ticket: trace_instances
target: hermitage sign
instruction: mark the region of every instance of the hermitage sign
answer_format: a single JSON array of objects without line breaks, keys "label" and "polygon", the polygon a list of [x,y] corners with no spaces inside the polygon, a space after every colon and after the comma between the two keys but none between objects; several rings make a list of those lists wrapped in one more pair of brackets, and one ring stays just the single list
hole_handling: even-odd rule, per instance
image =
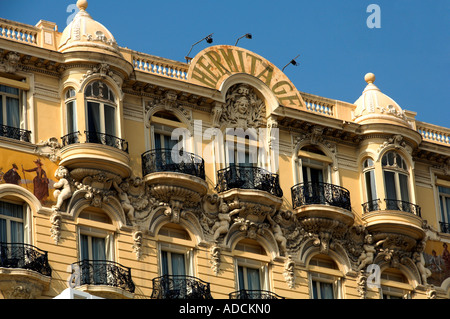
[{"label": "hermitage sign", "polygon": [[204,85],[218,90],[225,79],[234,74],[241,73],[245,73],[253,76],[260,80],[268,86],[277,98],[280,104],[287,106],[295,106],[299,107],[304,106],[303,100],[296,88],[283,72],[271,63],[262,57],[250,51],[238,47],[226,45],[220,45],[207,48],[199,53],[192,61],[188,73],[188,82]]}]

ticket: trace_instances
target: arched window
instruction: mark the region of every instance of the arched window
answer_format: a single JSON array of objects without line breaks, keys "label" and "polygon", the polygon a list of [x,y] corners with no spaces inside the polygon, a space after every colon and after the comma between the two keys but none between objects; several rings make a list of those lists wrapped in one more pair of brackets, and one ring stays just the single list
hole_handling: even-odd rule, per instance
[{"label": "arched window", "polygon": [[[80,255],[80,261],[86,260],[107,261],[114,261],[114,236],[112,222],[108,215],[101,211],[92,209],[90,210],[85,210],[79,214],[78,218],[79,230],[79,241],[80,247],[79,251]],[[94,223],[98,227],[93,227]]]},{"label": "arched window", "polygon": [[398,210],[399,203],[403,203],[410,204],[409,181],[409,174],[407,165],[404,159],[396,151],[388,151],[382,158],[382,165],[384,180],[386,200],[387,209],[394,209]]},{"label": "arched window", "polygon": [[318,254],[311,259],[308,266],[310,273],[310,299],[336,299],[340,298],[341,282],[340,283],[341,276],[336,263],[333,259],[326,255],[322,254]]},{"label": "arched window", "polygon": [[406,289],[409,284],[406,277],[400,270],[393,268],[388,268],[381,273],[381,295],[382,299],[409,299],[410,289]]},{"label": "arched window", "polygon": [[[193,276],[193,251],[191,248],[191,238],[186,230],[177,224],[170,223],[165,225],[160,229],[158,234],[160,253],[160,275],[162,276],[166,275],[173,276]],[[173,238],[177,239],[178,244],[168,243],[173,242]],[[187,245],[183,245],[184,242]]]},{"label": "arched window", "polygon": [[364,209],[366,212],[370,211],[379,210],[379,208],[376,187],[375,176],[374,161],[370,158],[364,159],[363,166],[364,184],[366,192],[366,202],[364,205]]},{"label": "arched window", "polygon": [[[268,290],[268,269],[266,260],[267,256],[265,249],[260,244],[254,240],[249,239],[245,239],[237,243],[235,247],[238,257],[236,257],[237,277],[237,286],[239,291],[246,290],[257,294],[263,290]],[[247,254],[250,253],[251,253],[251,257]],[[262,258],[258,258],[259,255]]]},{"label": "arched window", "polygon": [[115,96],[111,89],[103,82],[99,81],[94,81],[87,85],[85,91],[87,122],[88,141],[94,143],[101,143],[102,139],[102,135],[107,135],[115,137],[117,128],[116,125],[116,101]]}]

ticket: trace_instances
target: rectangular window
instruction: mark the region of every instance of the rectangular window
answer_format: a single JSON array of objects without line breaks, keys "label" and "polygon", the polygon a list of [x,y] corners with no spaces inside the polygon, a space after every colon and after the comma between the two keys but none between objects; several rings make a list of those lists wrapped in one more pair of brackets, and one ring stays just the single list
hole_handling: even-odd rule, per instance
[{"label": "rectangular window", "polygon": [[443,223],[450,223],[450,188],[448,187],[438,186],[440,203],[441,217]]},{"label": "rectangular window", "polygon": [[20,128],[21,121],[20,100],[20,90],[16,88],[0,85],[0,125],[4,125],[13,127]]},{"label": "rectangular window", "polygon": [[261,276],[260,271],[259,269],[242,266],[238,265],[238,278],[239,290],[245,289],[246,290],[261,290]]},{"label": "rectangular window", "polygon": [[76,132],[77,128],[76,121],[76,106],[75,101],[71,101],[67,103],[66,104],[67,124],[67,131],[69,134],[72,133]]},{"label": "rectangular window", "polygon": [[5,202],[0,201],[0,241],[10,243],[24,243],[24,209],[23,205],[16,204]]},{"label": "rectangular window", "polygon": [[104,134],[105,133],[114,136],[116,135],[115,120],[115,108],[111,106],[105,104],[104,107],[105,128]]},{"label": "rectangular window", "polygon": [[374,170],[370,170],[364,173],[366,185],[367,199],[368,202],[371,202],[377,199],[376,191],[375,178],[374,174]]}]

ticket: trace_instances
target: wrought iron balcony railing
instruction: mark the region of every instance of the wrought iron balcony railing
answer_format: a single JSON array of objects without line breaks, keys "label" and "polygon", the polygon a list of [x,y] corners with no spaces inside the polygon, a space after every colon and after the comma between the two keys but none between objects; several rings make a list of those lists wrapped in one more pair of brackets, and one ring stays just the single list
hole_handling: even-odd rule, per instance
[{"label": "wrought iron balcony railing", "polygon": [[115,136],[103,133],[92,131],[85,131],[86,139],[86,143],[93,143],[105,145],[113,147],[128,153],[128,144],[125,140]]},{"label": "wrought iron balcony railing", "polygon": [[45,276],[51,277],[52,271],[48,262],[48,253],[31,245],[20,243],[10,243],[0,242],[0,267],[26,269],[30,270],[35,271]]},{"label": "wrought iron balcony railing", "polygon": [[146,152],[141,155],[143,176],[151,173],[160,172],[173,172],[182,173],[198,177],[205,180],[205,168],[204,161],[201,157],[189,152],[182,151],[178,151],[175,149],[154,149]]},{"label": "wrought iron balcony railing", "polygon": [[75,280],[75,286],[88,285],[105,285],[120,288],[130,292],[134,294],[135,286],[131,276],[131,269],[115,262],[103,260],[83,260],[72,264],[72,270]]},{"label": "wrought iron balcony railing", "polygon": [[274,174],[262,168],[249,166],[244,166],[232,165],[217,172],[218,182],[215,189],[220,193],[234,188],[262,190],[278,197],[282,197],[283,193],[279,183],[279,178],[278,174]]},{"label": "wrought iron balcony railing", "polygon": [[362,204],[363,208],[363,212],[366,213],[373,211],[377,211],[381,209],[380,206],[380,199],[375,199]]},{"label": "wrought iron balcony railing", "polygon": [[22,141],[26,142],[30,142],[31,140],[31,131],[26,130],[10,126],[0,124],[0,136]]},{"label": "wrought iron balcony railing", "polygon": [[405,201],[390,199],[385,199],[386,205],[386,210],[394,210],[406,212],[411,213],[420,217],[421,217],[421,209],[418,205]]},{"label": "wrought iron balcony railing", "polygon": [[291,188],[291,192],[293,204],[293,209],[304,205],[319,204],[328,205],[343,208],[351,211],[350,192],[344,188],[333,184],[318,182],[308,182],[304,183],[299,183]]},{"label": "wrought iron balcony railing", "polygon": [[[421,217],[421,209],[418,205],[405,201],[390,199],[385,199],[386,204],[385,206],[385,210],[390,210],[401,211],[411,213],[420,217]],[[363,208],[363,212],[366,213],[373,211],[377,211],[382,210],[380,203],[380,199],[376,199],[362,204]]]},{"label": "wrought iron balcony railing", "polygon": [[210,284],[193,276],[173,275],[163,275],[152,280],[153,284],[153,289],[151,297],[153,299],[212,299],[210,291]]},{"label": "wrought iron balcony railing", "polygon": [[285,298],[278,295],[277,294],[270,291],[262,290],[251,290],[241,289],[243,290],[236,291],[229,294],[229,299],[285,299]]},{"label": "wrought iron balcony railing", "polygon": [[[85,143],[91,143],[100,144],[110,146],[121,150],[128,153],[128,142],[123,139],[119,138],[115,136],[103,133],[92,131],[85,131],[86,138]],[[79,135],[81,134],[78,130],[77,132],[73,132],[63,136],[61,138],[63,146],[66,146],[72,144],[80,143]]]},{"label": "wrought iron balcony railing", "polygon": [[446,233],[450,233],[450,223],[443,222],[439,222],[441,230],[441,232]]},{"label": "wrought iron balcony railing", "polygon": [[61,136],[62,145],[65,146],[72,144],[80,143],[79,137],[80,133],[78,130],[77,132],[73,132],[65,135],[62,137]]}]

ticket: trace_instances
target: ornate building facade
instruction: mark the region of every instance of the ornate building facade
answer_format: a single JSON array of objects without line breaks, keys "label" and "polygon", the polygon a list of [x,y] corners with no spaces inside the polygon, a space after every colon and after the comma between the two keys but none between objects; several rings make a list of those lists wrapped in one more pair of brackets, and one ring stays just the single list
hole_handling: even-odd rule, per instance
[{"label": "ornate building facade", "polygon": [[0,18],[0,296],[4,298],[55,298],[67,289],[104,298],[284,298],[301,299],[316,298],[369,299],[392,298],[450,298],[450,223],[450,129],[417,121],[415,112],[404,110],[375,85],[375,75],[367,73],[361,95],[353,104],[298,91],[285,74],[266,59],[240,47],[225,45],[210,46],[186,64],[119,47],[111,33],[87,13],[87,2],[80,0],[74,20],[60,33],[54,23],[41,20],[35,27]]}]

